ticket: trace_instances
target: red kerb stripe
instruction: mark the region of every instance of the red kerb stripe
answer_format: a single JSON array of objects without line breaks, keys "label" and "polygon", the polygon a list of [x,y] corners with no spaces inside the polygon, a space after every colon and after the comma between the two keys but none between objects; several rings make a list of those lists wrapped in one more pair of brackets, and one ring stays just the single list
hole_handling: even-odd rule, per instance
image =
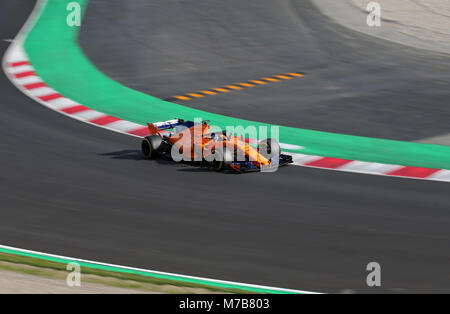
[{"label": "red kerb stripe", "polygon": [[57,93],[53,93],[55,94],[51,94],[38,97],[40,99],[44,101],[50,101],[55,99],[62,98],[62,95],[61,95]]},{"label": "red kerb stripe", "polygon": [[30,76],[34,76],[36,75],[34,71],[29,71],[25,72],[14,74],[14,77],[17,78],[21,78]]},{"label": "red kerb stripe", "polygon": [[345,165],[348,163],[352,162],[352,160],[347,160],[335,158],[331,158],[325,157],[306,164],[304,165],[308,166],[331,169],[336,169]]},{"label": "red kerb stripe", "polygon": [[88,121],[90,122],[99,125],[105,125],[119,120],[121,119],[111,116],[104,116],[99,118]]},{"label": "red kerb stripe", "polygon": [[35,83],[24,85],[24,89],[25,88],[28,90],[34,89],[42,87],[47,87],[47,85],[43,82],[37,82],[39,83]]},{"label": "red kerb stripe", "polygon": [[19,61],[21,62],[17,62],[9,63],[10,68],[11,67],[16,67],[26,65],[27,65],[31,64],[27,61]]},{"label": "red kerb stripe", "polygon": [[90,109],[84,106],[80,105],[76,105],[76,106],[65,108],[60,111],[67,113],[68,114],[72,114],[77,113],[83,111],[90,110]]},{"label": "red kerb stripe", "polygon": [[391,172],[387,173],[387,175],[396,176],[406,177],[417,178],[426,178],[439,171],[441,171],[439,169],[435,169],[416,167],[405,167],[398,169]]}]

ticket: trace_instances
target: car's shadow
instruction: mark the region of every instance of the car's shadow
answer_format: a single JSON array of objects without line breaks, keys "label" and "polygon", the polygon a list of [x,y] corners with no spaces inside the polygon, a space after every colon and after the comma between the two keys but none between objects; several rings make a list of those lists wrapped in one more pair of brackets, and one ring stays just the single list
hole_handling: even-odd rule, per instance
[{"label": "car's shadow", "polygon": [[145,160],[145,158],[140,150],[122,150],[120,151],[98,154],[101,156],[105,156],[109,157],[113,159],[128,160]]},{"label": "car's shadow", "polygon": [[[157,158],[150,160],[148,160],[145,158],[140,150],[122,150],[120,151],[111,152],[105,153],[101,153],[98,155],[112,158],[110,159],[127,160],[155,162],[163,166],[169,166],[177,168],[178,171],[187,172],[201,172],[218,173],[207,167],[202,167],[199,165],[193,165],[187,162],[181,162],[177,163],[171,160]],[[220,173],[236,173],[231,171],[224,171]]]}]

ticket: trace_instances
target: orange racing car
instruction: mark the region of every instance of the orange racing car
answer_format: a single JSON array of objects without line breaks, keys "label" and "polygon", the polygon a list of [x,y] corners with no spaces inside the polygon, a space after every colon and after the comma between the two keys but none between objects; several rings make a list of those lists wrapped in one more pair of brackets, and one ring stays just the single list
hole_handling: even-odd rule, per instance
[{"label": "orange racing car", "polygon": [[251,146],[248,139],[240,138],[229,134],[225,131],[215,132],[213,127],[208,124],[208,121],[197,123],[180,119],[175,119],[167,121],[148,124],[149,131],[149,135],[144,138],[141,145],[142,151],[144,155],[147,159],[152,159],[157,157],[171,159],[177,162],[184,161],[212,168],[216,171],[231,170],[236,172],[261,171],[273,172],[280,166],[286,165],[292,162],[292,156],[286,155],[280,153],[280,147],[277,141],[273,139],[266,139],[259,142],[256,148]]}]

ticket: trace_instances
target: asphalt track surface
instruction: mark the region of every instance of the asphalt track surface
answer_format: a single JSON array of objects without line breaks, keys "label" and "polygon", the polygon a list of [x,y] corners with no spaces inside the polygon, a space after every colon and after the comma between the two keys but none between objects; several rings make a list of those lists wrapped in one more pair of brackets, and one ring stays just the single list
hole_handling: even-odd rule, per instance
[{"label": "asphalt track surface", "polygon": [[[323,292],[339,292],[346,290],[361,292],[450,292],[449,281],[450,202],[448,183],[431,182],[345,173],[297,167],[286,167],[274,174],[258,174],[238,175],[215,173],[184,165],[144,160],[136,149],[139,143],[137,139],[84,124],[53,112],[27,98],[10,83],[4,75],[0,75],[0,138],[1,144],[0,171],[0,240],[2,244],[69,256],[131,266],[213,278]],[[2,19],[1,38],[13,38],[32,9],[33,1],[17,0],[1,3],[0,15]],[[366,285],[366,265],[373,260],[382,264],[382,288],[369,289]],[[2,40],[1,49],[3,54],[9,43]]]},{"label": "asphalt track surface", "polygon": [[[225,115],[286,126],[364,136],[411,141],[450,133],[448,118],[450,114],[450,54],[441,54],[409,47],[382,40],[344,28],[322,15],[309,0],[151,0],[93,0],[89,4],[80,42],[85,52],[104,73],[127,86],[161,98],[256,79],[265,76],[299,71],[307,72],[307,77],[184,102],[183,105]],[[367,23],[363,17],[361,23]]]}]

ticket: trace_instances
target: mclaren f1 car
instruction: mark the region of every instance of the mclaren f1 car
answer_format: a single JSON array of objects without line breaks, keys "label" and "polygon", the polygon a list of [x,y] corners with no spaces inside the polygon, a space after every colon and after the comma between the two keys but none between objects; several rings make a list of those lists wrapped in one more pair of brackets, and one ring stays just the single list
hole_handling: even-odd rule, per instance
[{"label": "mclaren f1 car", "polygon": [[167,121],[148,124],[149,135],[142,139],[141,149],[146,159],[161,158],[170,159],[177,162],[184,161],[208,167],[216,171],[229,170],[236,172],[263,171],[272,172],[280,166],[292,163],[292,156],[281,154],[280,147],[277,141],[269,138],[258,142],[255,148],[246,139],[223,131],[215,132],[209,121],[199,122],[185,121],[181,118]]}]

